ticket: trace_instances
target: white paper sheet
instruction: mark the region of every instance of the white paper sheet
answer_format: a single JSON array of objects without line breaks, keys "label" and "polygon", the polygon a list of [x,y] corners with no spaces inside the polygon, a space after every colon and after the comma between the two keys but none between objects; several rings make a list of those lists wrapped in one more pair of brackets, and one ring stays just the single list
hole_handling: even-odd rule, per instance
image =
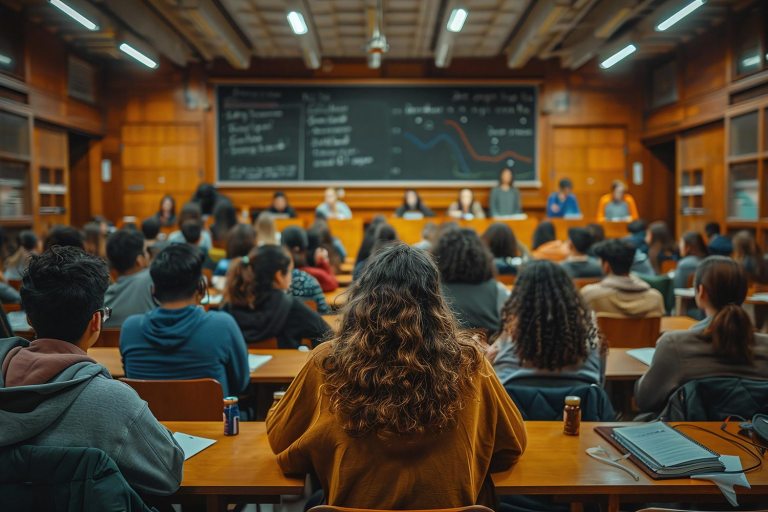
[{"label": "white paper sheet", "polygon": [[250,372],[253,372],[260,367],[272,359],[272,355],[267,355],[249,354],[248,356]]},{"label": "white paper sheet", "polygon": [[628,355],[636,359],[642,363],[646,365],[650,366],[655,351],[655,347],[647,347],[645,348],[631,349],[626,351],[627,355]]},{"label": "white paper sheet", "polygon": [[[741,473],[720,473],[696,475],[690,477],[694,479],[708,479],[715,483],[732,506],[738,506],[737,495],[734,486],[737,485],[748,488],[751,487],[745,475],[742,471]],[[720,460],[724,465],[726,471],[738,471],[743,470],[739,456],[721,455]]]},{"label": "white paper sheet", "polygon": [[182,449],[185,461],[204,450],[216,442],[215,440],[194,436],[179,432],[177,432],[172,435]]}]

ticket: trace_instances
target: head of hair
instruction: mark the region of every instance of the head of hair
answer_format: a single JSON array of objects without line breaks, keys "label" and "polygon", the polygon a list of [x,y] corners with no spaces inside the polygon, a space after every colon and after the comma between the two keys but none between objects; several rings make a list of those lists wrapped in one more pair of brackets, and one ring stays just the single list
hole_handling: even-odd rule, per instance
[{"label": "head of hair", "polygon": [[307,233],[304,229],[297,226],[288,226],[282,231],[281,238],[282,245],[288,249],[294,260],[295,267],[304,267],[308,265],[307,256],[307,252],[309,244]]},{"label": "head of hair", "polygon": [[81,339],[95,312],[104,307],[104,296],[109,283],[109,273],[105,262],[99,258],[87,254],[82,249],[71,246],[53,246],[50,250],[30,258],[29,264],[23,275],[22,286],[20,291],[22,306],[31,325],[35,330],[38,338],[52,338],[74,343]]},{"label": "head of hair", "polygon": [[519,252],[517,240],[512,229],[506,223],[495,222],[489,226],[483,234],[482,239],[495,258],[513,258],[519,256]]},{"label": "head of hair", "polygon": [[161,228],[159,220],[155,217],[150,217],[142,222],[141,229],[144,236],[147,240],[155,240],[159,235]]},{"label": "head of hair", "polygon": [[274,216],[267,211],[262,211],[257,217],[254,223],[254,226],[258,245],[263,245],[268,244],[273,245],[277,244],[277,231]]},{"label": "head of hair", "polygon": [[613,180],[611,184],[611,191],[614,192],[619,188],[623,188],[626,191],[627,187],[626,183],[620,180]]},{"label": "head of hair", "polygon": [[420,195],[417,190],[413,189],[407,189],[404,194],[403,201],[403,205],[407,211],[411,208],[407,201],[407,197],[409,193],[413,193],[416,198],[416,202],[415,209],[421,209],[422,201]]},{"label": "head of hair", "polygon": [[190,220],[194,220],[202,222],[202,212],[201,208],[199,204],[194,202],[188,202],[183,205],[177,219],[179,228],[187,221]]},{"label": "head of hair", "polygon": [[422,239],[432,242],[433,243],[438,231],[438,225],[431,221],[429,221],[424,224],[422,228],[421,235]]},{"label": "head of hair", "polygon": [[17,236],[17,247],[15,252],[6,260],[5,265],[7,267],[17,267],[25,265],[31,253],[37,249],[38,243],[38,239],[35,233],[30,230],[22,230]]},{"label": "head of hair", "polygon": [[596,244],[593,249],[596,256],[608,264],[613,274],[621,276],[628,275],[630,271],[634,261],[636,250],[633,244],[625,240],[615,239],[611,239]]},{"label": "head of hair", "polygon": [[105,257],[104,236],[100,223],[92,221],[85,224],[83,230],[85,251],[97,256]]},{"label": "head of hair", "polygon": [[605,240],[605,231],[603,226],[599,224],[595,223],[591,223],[586,226],[586,228],[590,233],[593,237],[595,243],[601,242]]},{"label": "head of hair", "polygon": [[674,251],[675,247],[675,243],[667,224],[663,221],[655,221],[649,225],[648,230],[650,237],[649,247],[654,248],[658,248],[663,251]]},{"label": "head of hair", "polygon": [[24,249],[28,251],[32,251],[36,249],[38,245],[39,240],[37,236],[34,231],[28,230],[23,230],[18,234],[17,239],[18,247]]},{"label": "head of hair", "polygon": [[483,243],[474,230],[466,228],[448,229],[439,238],[434,253],[442,279],[445,283],[465,283],[476,284],[484,282],[493,277],[493,259],[491,253]]},{"label": "head of hair", "polygon": [[534,250],[546,243],[556,240],[556,236],[554,224],[549,221],[542,221],[537,226],[534,232],[532,247]]},{"label": "head of hair", "polygon": [[387,222],[386,216],[381,215],[375,215],[371,222],[365,229],[363,238],[356,257],[356,263],[366,260],[371,254],[375,241],[375,233],[378,226]]},{"label": "head of hair", "polygon": [[171,208],[170,213],[173,218],[176,214],[176,203],[174,197],[166,193],[161,200],[158,209],[158,216],[162,216],[163,212],[163,205],[167,199],[171,202]]},{"label": "head of hair", "polygon": [[383,224],[379,224],[374,235],[374,244],[371,251],[371,255],[375,254],[385,246],[390,244],[398,239],[396,231],[391,225],[385,223]]},{"label": "head of hair", "polygon": [[559,180],[558,186],[561,191],[570,189],[571,191],[573,188],[573,183],[571,179],[567,178],[563,178]]},{"label": "head of hair", "polygon": [[137,258],[145,254],[145,240],[144,236],[140,231],[121,229],[110,235],[107,241],[106,248],[107,258],[112,268],[119,274],[123,274],[133,268],[137,263]]},{"label": "head of hair", "polygon": [[594,243],[594,239],[591,233],[585,228],[573,227],[568,230],[568,236],[571,243],[575,250],[580,254],[587,254]]},{"label": "head of hair", "polygon": [[482,364],[482,356],[476,344],[468,334],[461,332],[441,293],[439,273],[428,253],[397,242],[382,250],[366,268],[350,290],[349,300],[342,313],[341,325],[332,348],[320,364],[325,377],[324,391],[329,398],[331,411],[340,418],[344,430],[351,436],[375,435],[386,438],[392,436],[436,433],[452,427],[460,410],[466,405],[465,398]]},{"label": "head of hair", "polygon": [[704,230],[707,237],[711,237],[715,235],[719,235],[721,232],[721,228],[720,223],[712,221],[714,222],[709,222],[705,225]]},{"label": "head of hair", "polygon": [[191,219],[184,222],[181,226],[181,232],[186,243],[193,245],[197,245],[200,241],[202,233],[202,222],[198,220],[193,220]]},{"label": "head of hair", "polygon": [[223,239],[231,228],[237,224],[237,212],[234,206],[228,201],[222,201],[217,203],[213,212],[214,222],[210,229],[214,239],[219,240]]},{"label": "head of hair", "polygon": [[749,280],[758,283],[764,283],[768,282],[768,266],[764,258],[762,250],[756,241],[752,233],[746,230],[742,230],[735,234],[732,239],[733,247],[733,259],[740,264],[746,273]]},{"label": "head of hair", "polygon": [[312,226],[307,230],[308,248],[307,254],[309,263],[314,266],[314,255],[317,248],[321,247],[325,249],[328,253],[329,260],[331,265],[336,268],[342,263],[340,255],[334,245],[334,239],[327,221],[316,219]]},{"label": "head of hair", "polygon": [[696,256],[704,259],[708,254],[707,246],[703,238],[700,233],[693,231],[688,231],[682,237],[683,244],[688,256],[689,255]]},{"label": "head of hair", "polygon": [[716,312],[704,333],[711,341],[715,354],[734,364],[751,364],[753,360],[753,349],[755,341],[753,324],[749,316],[741,306],[746,298],[748,286],[747,279],[744,271],[738,263],[729,258],[721,256],[713,256],[705,259],[698,265],[694,280],[694,288],[703,287],[709,302]]},{"label": "head of hair", "polygon": [[631,234],[639,234],[644,233],[647,229],[647,225],[646,221],[642,219],[638,219],[631,222],[627,225],[628,232]]},{"label": "head of hair", "polygon": [[291,263],[291,256],[286,249],[280,246],[267,244],[254,248],[246,258],[240,258],[232,262],[227,274],[227,287],[225,294],[228,303],[234,306],[257,309],[266,301],[274,287],[275,274],[279,272],[284,275],[289,272]]},{"label": "head of hair", "polygon": [[502,328],[513,340],[518,358],[524,364],[530,364],[536,368],[554,371],[584,361],[595,347],[598,339],[597,330],[592,320],[592,315],[567,273],[558,265],[546,260],[538,260],[527,263],[517,278],[514,288],[502,311]]},{"label": "head of hair", "polygon": [[204,259],[202,253],[195,247],[185,244],[172,244],[161,251],[154,259],[150,267],[150,275],[153,281],[155,298],[162,303],[190,299],[200,287],[202,278],[202,271]]},{"label": "head of hair", "polygon": [[217,190],[212,184],[206,183],[201,183],[198,187],[192,199],[192,200],[200,205],[202,213],[206,215],[212,214],[217,202],[218,194]]},{"label": "head of hair", "polygon": [[273,195],[273,200],[279,198],[283,198],[287,200],[287,198],[286,194],[282,191],[275,191]]},{"label": "head of hair", "polygon": [[85,247],[83,234],[78,230],[70,226],[55,226],[48,234],[45,239],[44,246],[45,251],[55,246],[64,247],[75,247],[84,250]]},{"label": "head of hair", "polygon": [[512,186],[514,185],[514,172],[511,168],[507,167],[503,167],[499,172],[498,179],[498,181],[500,185],[504,182],[502,180],[505,172],[509,172],[511,177],[509,185]]},{"label": "head of hair", "polygon": [[245,224],[238,224],[231,228],[227,235],[226,244],[226,259],[232,259],[248,255],[256,243],[256,234],[254,229],[251,225]]}]

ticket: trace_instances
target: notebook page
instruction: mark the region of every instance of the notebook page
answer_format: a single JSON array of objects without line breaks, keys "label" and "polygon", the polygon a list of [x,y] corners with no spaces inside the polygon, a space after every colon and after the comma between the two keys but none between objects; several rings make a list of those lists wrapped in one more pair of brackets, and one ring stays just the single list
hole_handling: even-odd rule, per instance
[{"label": "notebook page", "polygon": [[715,455],[699,445],[683,436],[669,426],[661,422],[654,422],[643,425],[618,428],[613,433],[625,439],[644,452],[662,467],[668,467],[685,464],[704,459],[716,459]]},{"label": "notebook page", "polygon": [[634,358],[644,364],[650,366],[653,356],[655,352],[655,348],[651,347],[647,347],[645,348],[631,349],[626,351],[627,355],[628,355]]},{"label": "notebook page", "polygon": [[252,373],[257,369],[265,364],[272,359],[272,355],[268,355],[248,354],[249,368]]},{"label": "notebook page", "polygon": [[200,452],[204,450],[216,442],[215,440],[190,435],[179,432],[173,433],[173,437],[182,449],[185,461]]}]

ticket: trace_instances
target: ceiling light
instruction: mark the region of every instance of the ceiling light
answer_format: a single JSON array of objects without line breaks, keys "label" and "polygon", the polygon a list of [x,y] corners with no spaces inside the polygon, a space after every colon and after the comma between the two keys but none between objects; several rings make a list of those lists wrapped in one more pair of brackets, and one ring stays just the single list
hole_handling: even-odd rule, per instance
[{"label": "ceiling light", "polygon": [[91,31],[95,31],[99,28],[97,24],[93,22],[71,7],[60,0],[50,0],[50,3]]},{"label": "ceiling light", "polygon": [[296,35],[300,35],[304,34],[308,32],[308,28],[303,17],[301,13],[296,11],[292,11],[287,14],[287,18],[292,30]]},{"label": "ceiling light", "polygon": [[616,53],[605,60],[599,66],[604,69],[608,69],[628,56],[635,52],[637,48],[634,44],[630,44],[625,47]]},{"label": "ceiling light", "polygon": [[122,43],[119,47],[120,50],[132,57],[146,66],[153,69],[157,68],[158,66],[157,62],[147,56],[130,45],[126,43]]},{"label": "ceiling light", "polygon": [[451,32],[456,32],[456,33],[461,31],[468,16],[468,11],[463,8],[457,8],[452,10],[447,25],[447,30]]},{"label": "ceiling light", "polygon": [[753,55],[742,60],[742,66],[745,67],[751,67],[760,65],[760,55]]},{"label": "ceiling light", "polygon": [[3,65],[7,66],[11,65],[12,61],[12,58],[6,55],[2,54],[0,54],[0,64]]},{"label": "ceiling light", "polygon": [[664,31],[671,27],[698,8],[705,4],[704,0],[694,0],[671,16],[656,26],[656,31]]}]

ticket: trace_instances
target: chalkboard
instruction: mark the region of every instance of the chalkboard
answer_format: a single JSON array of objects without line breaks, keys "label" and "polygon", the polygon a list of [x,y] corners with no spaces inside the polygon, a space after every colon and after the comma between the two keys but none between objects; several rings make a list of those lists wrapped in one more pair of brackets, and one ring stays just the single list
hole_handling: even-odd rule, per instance
[{"label": "chalkboard", "polygon": [[216,90],[217,148],[217,181],[223,185],[242,184],[252,185],[299,184],[337,182],[368,184],[374,182],[487,182],[496,180],[501,169],[510,166],[517,182],[534,182],[538,180],[536,163],[537,87],[527,85],[493,86],[435,85],[427,86],[361,85],[357,86],[219,85]]}]

